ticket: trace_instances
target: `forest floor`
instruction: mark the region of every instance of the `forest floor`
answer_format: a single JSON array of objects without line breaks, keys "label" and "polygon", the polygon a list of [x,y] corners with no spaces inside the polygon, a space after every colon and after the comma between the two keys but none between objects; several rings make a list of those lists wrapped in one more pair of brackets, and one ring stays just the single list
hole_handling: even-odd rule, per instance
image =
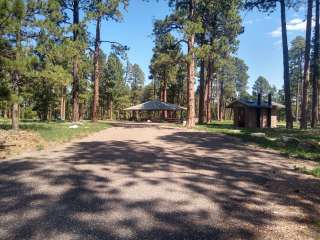
[{"label": "forest floor", "polygon": [[320,179],[294,171],[296,167],[315,167],[315,162],[288,158],[273,150],[249,145],[240,139],[218,133],[214,134],[202,131],[174,128],[160,125],[111,123],[113,127],[65,144],[1,161],[0,168],[0,239],[137,239],[169,240],[178,239],[199,239],[203,240],[216,239],[320,239]]},{"label": "forest floor", "polygon": [[110,126],[103,122],[93,123],[85,121],[75,124],[67,122],[43,122],[27,120],[20,122],[20,131],[16,131],[8,130],[12,127],[10,121],[5,119],[0,119],[0,145],[3,141],[6,147],[4,149],[0,149],[0,159],[1,159],[27,151],[34,150],[41,150],[49,146],[69,141],[72,139],[86,136],[90,134],[104,129]]}]

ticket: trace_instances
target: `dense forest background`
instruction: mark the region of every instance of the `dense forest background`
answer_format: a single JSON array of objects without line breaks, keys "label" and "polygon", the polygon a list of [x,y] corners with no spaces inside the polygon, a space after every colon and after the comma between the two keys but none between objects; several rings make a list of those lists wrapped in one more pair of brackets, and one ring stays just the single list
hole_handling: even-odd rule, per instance
[{"label": "dense forest background", "polygon": [[[307,1],[264,0],[218,0],[168,0],[171,11],[164,19],[155,20],[153,32],[154,43],[153,54],[149,67],[151,75],[145,76],[139,65],[130,62],[126,53],[131,46],[101,38],[100,31],[106,21],[121,21],[130,2],[126,0],[0,0],[0,115],[4,118],[12,118],[12,129],[18,129],[19,119],[37,119],[42,121],[61,120],[77,121],[87,119],[94,121],[101,119],[128,119],[129,115],[122,109],[150,100],[158,100],[188,107],[186,116],[188,127],[194,126],[197,118],[200,123],[208,123],[212,120],[232,119],[232,111],[225,107],[238,98],[255,100],[260,93],[264,98],[271,92],[274,101],[285,104],[287,109],[279,117],[286,119],[288,128],[292,127],[293,120],[301,122],[301,127],[306,128],[310,122],[312,127],[317,127],[319,116],[319,0],[308,0],[306,36],[300,36],[287,44],[285,11],[289,8],[296,8]],[[239,44],[238,36],[245,31],[241,17],[241,11],[256,8],[267,14],[279,7],[281,12],[284,72],[284,88],[279,89],[271,85],[265,77],[260,76],[253,85],[252,92],[248,92],[248,65],[236,55]],[[110,44],[112,51],[107,55],[102,50],[101,44]],[[88,24],[94,24],[96,29],[94,35],[88,31]]]}]

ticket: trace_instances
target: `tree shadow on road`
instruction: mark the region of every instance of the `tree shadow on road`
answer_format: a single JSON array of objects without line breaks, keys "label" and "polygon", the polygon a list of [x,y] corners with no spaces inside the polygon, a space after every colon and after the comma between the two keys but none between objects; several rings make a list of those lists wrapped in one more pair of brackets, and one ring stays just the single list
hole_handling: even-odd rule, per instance
[{"label": "tree shadow on road", "polygon": [[[277,154],[258,152],[243,145],[230,143],[227,138],[217,135],[193,132],[177,132],[163,136],[158,139],[163,144],[155,145],[139,141],[110,141],[78,142],[68,147],[66,156],[11,160],[0,162],[0,239],[152,239],[159,240],[182,239],[259,239],[266,234],[265,226],[272,226],[279,221],[308,225],[320,215],[320,180],[302,176],[290,171],[280,164],[272,164],[272,161],[282,161]],[[265,154],[273,158],[265,162],[251,160]],[[287,208],[301,213],[301,217],[289,211],[278,214],[273,213]],[[281,239],[287,237],[280,232],[277,236]]]}]

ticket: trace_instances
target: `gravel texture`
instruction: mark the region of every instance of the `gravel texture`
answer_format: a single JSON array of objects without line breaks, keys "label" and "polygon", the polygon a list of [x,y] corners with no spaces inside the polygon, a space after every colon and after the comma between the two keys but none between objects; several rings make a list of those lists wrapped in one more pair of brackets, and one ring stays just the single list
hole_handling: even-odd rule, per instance
[{"label": "gravel texture", "polygon": [[39,152],[25,154],[13,159],[1,160],[0,165],[0,239],[32,239],[36,240],[95,239],[177,240],[188,239],[210,240],[217,239],[291,239],[320,239],[319,231],[320,209],[320,180],[294,171],[294,165],[312,167],[312,162],[288,159],[270,150],[249,146],[237,139],[222,135],[164,127],[154,124],[118,124],[111,128],[92,135],[89,137]]}]

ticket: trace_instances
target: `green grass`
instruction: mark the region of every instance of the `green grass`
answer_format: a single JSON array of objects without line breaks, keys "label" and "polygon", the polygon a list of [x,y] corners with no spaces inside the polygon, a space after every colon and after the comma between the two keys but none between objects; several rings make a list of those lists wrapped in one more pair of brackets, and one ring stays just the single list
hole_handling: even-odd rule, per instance
[{"label": "green grass", "polygon": [[[35,132],[39,134],[42,138],[48,142],[63,142],[68,141],[74,138],[79,137],[85,136],[91,133],[99,131],[109,127],[108,123],[102,122],[93,123],[88,121],[85,121],[80,124],[78,124],[79,128],[69,128],[72,124],[68,122],[49,122],[27,121],[21,121],[20,124],[20,129]],[[7,130],[11,128],[11,124],[8,120],[0,119],[0,129],[5,129]],[[41,149],[41,146],[38,147]]]},{"label": "green grass", "polygon": [[[281,136],[287,136],[296,138],[304,141],[309,140],[320,142],[320,129],[315,129],[301,130],[296,128],[292,129],[287,129],[281,124],[279,128],[269,129],[257,129],[235,128],[232,123],[232,121],[225,121],[221,122],[213,122],[212,124],[204,125],[198,125],[196,128],[210,132],[217,133],[221,133],[241,138],[245,141],[254,143],[262,147],[274,149],[279,151],[286,156],[295,157],[316,161],[320,161],[320,151],[315,150],[313,151],[306,151],[301,149],[294,145],[282,146],[280,140]],[[266,137],[254,137],[249,134],[256,132],[262,132],[266,134]]]},{"label": "green grass", "polygon": [[[312,169],[308,169],[304,167],[300,168],[296,168],[295,170],[299,172],[301,172],[305,174],[311,175],[316,177],[320,177],[320,167],[317,167]],[[320,220],[319,222],[319,227],[320,225]]]}]

